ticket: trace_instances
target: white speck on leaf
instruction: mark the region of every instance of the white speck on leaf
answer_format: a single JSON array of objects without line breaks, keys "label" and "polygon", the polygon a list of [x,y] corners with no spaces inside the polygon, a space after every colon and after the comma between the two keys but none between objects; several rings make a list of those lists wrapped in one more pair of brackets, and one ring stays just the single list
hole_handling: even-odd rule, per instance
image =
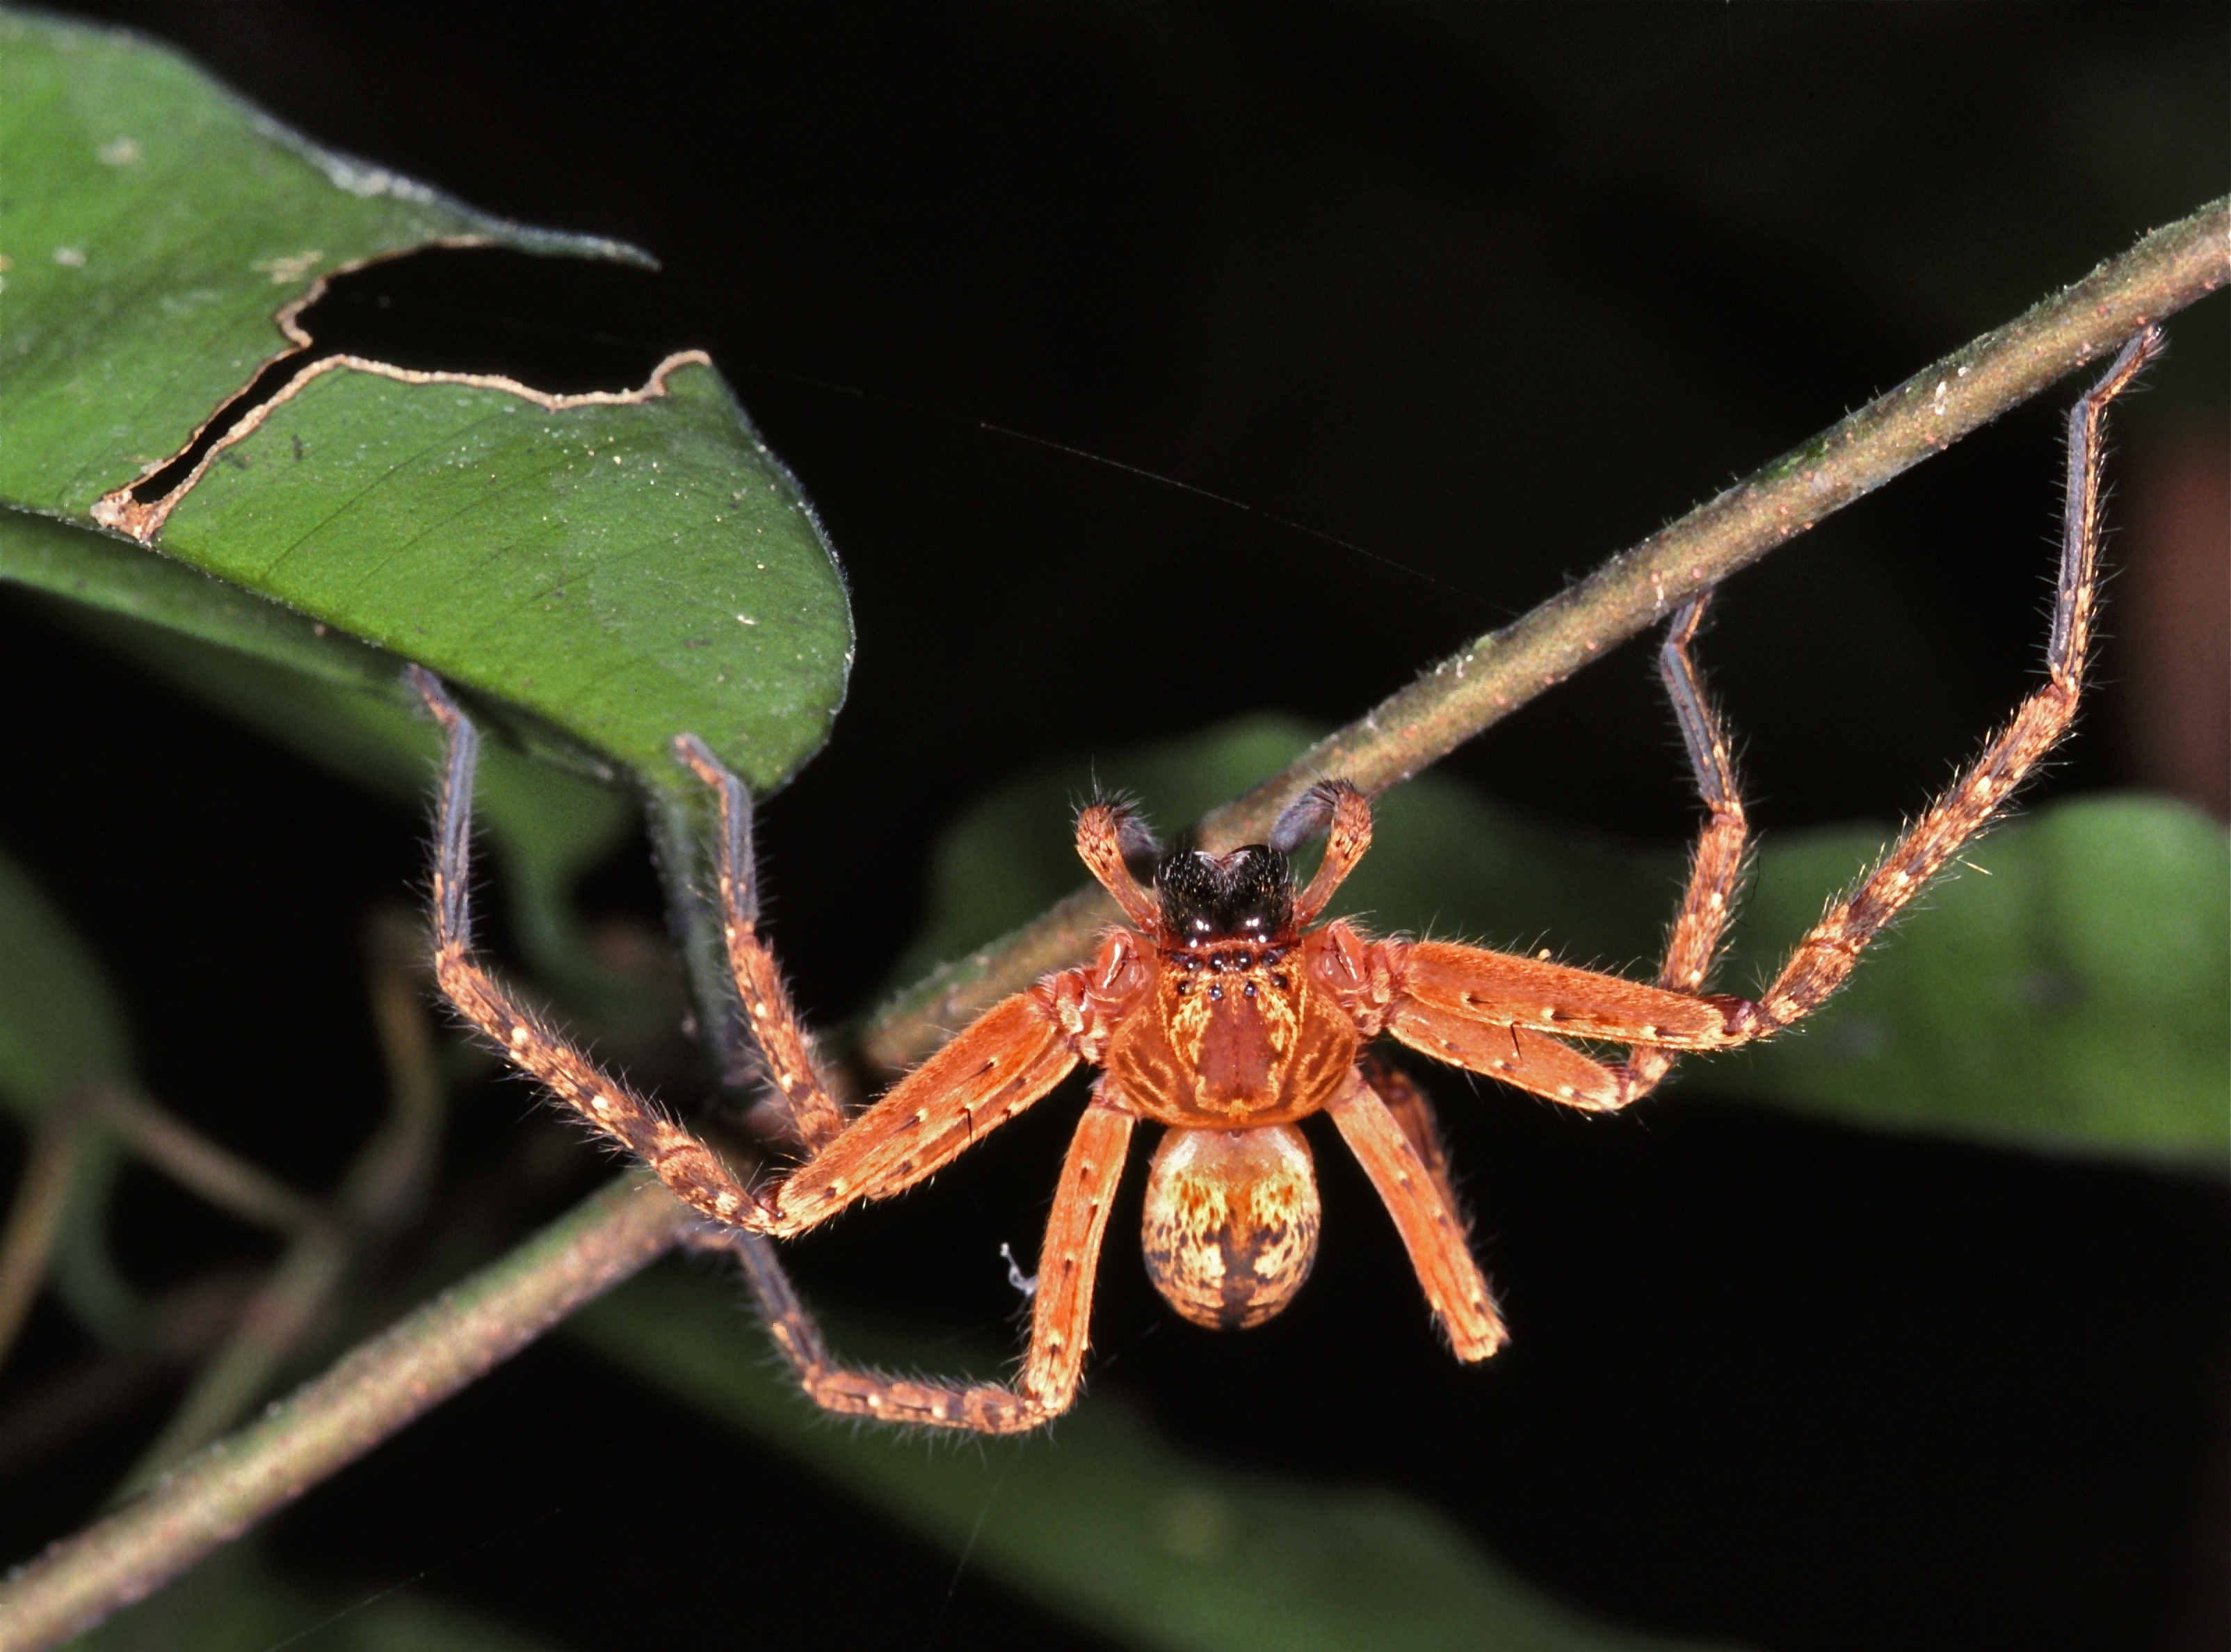
[{"label": "white speck on leaf", "polygon": [[324,256],[320,249],[307,249],[293,255],[258,260],[249,267],[255,271],[268,274],[273,285],[288,285],[302,280]]}]

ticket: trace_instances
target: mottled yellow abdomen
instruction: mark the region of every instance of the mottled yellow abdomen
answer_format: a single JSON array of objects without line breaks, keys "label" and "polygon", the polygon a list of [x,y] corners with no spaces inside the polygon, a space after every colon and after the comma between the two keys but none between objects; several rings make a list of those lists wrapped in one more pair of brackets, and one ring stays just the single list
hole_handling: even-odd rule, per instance
[{"label": "mottled yellow abdomen", "polygon": [[1284,1310],[1309,1275],[1317,1249],[1321,1207],[1309,1147],[1292,1126],[1276,1125],[1235,1131],[1172,1128],[1154,1157],[1146,1194],[1142,1244],[1150,1276],[1166,1300],[1182,1317],[1209,1328],[1245,1328],[1262,1323]]}]

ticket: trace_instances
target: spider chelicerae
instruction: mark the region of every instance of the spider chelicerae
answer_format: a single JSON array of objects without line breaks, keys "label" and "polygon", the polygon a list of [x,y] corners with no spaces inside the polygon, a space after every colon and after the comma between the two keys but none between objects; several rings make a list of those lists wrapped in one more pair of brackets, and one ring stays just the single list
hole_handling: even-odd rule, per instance
[{"label": "spider chelicerae", "polygon": [[[1704,598],[1675,613],[1659,660],[1707,816],[1654,984],[1451,942],[1371,938],[1346,920],[1320,920],[1372,837],[1368,799],[1337,778],[1313,786],[1287,809],[1264,845],[1162,853],[1122,804],[1096,801],[1078,816],[1077,850],[1128,922],[1109,932],[1089,965],[1060,971],[995,1004],[872,1105],[850,1115],[823,1078],[757,920],[747,790],[697,739],[680,736],[676,753],[718,797],[717,891],[735,995],[802,1161],[754,1186],[680,1123],[599,1068],[488,972],[473,952],[467,886],[476,732],[432,674],[412,667],[412,681],[447,732],[432,902],[436,968],[442,991],[473,1027],[596,1131],[634,1156],[727,1237],[805,1393],[831,1411],[993,1434],[1031,1429],[1068,1409],[1081,1382],[1098,1255],[1133,1133],[1142,1121],[1165,1126],[1148,1174],[1142,1238],[1149,1274],[1178,1313],[1207,1326],[1250,1327],[1281,1312],[1310,1274],[1320,1207],[1301,1120],[1326,1113],[1387,1206],[1438,1320],[1460,1360],[1486,1359],[1507,1335],[1469,1240],[1426,1097],[1373,1049],[1381,1038],[1576,1109],[1620,1110],[1650,1093],[1682,1054],[1724,1050],[1775,1035],[1817,1009],[1846,980],[1865,947],[1992,819],[2071,725],[2079,698],[2098,585],[2100,440],[2106,408],[2161,347],[2148,328],[2070,412],[2063,541],[2045,682],[1853,888],[1833,901],[1756,999],[1704,991],[1742,878],[1749,830],[1724,734],[1690,655]],[[833,1361],[767,1243],[918,1184],[1045,1095],[1080,1063],[1102,1069],[1064,1161],[1040,1251],[1027,1352],[1012,1384],[938,1383],[850,1368]],[[1288,857],[1321,831],[1327,845],[1316,873],[1299,888]],[[1587,1055],[1572,1040],[1626,1050],[1616,1062]],[[1155,854],[1150,883],[1129,867]]]}]

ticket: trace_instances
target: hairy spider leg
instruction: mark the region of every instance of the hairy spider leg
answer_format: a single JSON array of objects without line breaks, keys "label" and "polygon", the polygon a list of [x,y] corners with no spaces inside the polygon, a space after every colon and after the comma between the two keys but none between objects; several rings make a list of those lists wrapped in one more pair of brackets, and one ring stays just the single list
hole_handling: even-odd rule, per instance
[{"label": "hairy spider leg", "polygon": [[905,1378],[837,1364],[764,1238],[733,1229],[707,1235],[701,1243],[722,1246],[736,1256],[771,1333],[806,1395],[824,1410],[889,1422],[995,1434],[1021,1433],[1039,1426],[1070,1408],[1080,1384],[1099,1255],[1135,1119],[1105,1098],[1105,1081],[1071,1138],[1038,1256],[1031,1336],[1020,1372],[1013,1385]]},{"label": "hairy spider leg", "polygon": [[747,1191],[712,1148],[624,1082],[605,1073],[489,974],[472,954],[469,888],[472,791],[478,733],[432,674],[413,666],[410,678],[444,728],[449,742],[438,814],[435,895],[436,978],[445,995],[476,1029],[598,1133],[639,1158],[684,1202],[717,1222],[782,1237],[801,1233],[852,1203],[892,1197],[941,1167],[975,1140],[1050,1091],[1079,1060],[1064,1020],[1090,1025],[1085,972],[1069,971],[999,1003],[843,1130],[829,1145],[760,1195]]},{"label": "hairy spider leg", "polygon": [[[1599,1112],[1621,1109],[1657,1087],[1683,1048],[1710,1048],[1725,1037],[1723,1015],[1696,994],[1710,976],[1741,885],[1749,829],[1727,739],[1689,652],[1710,597],[1694,598],[1676,612],[1659,654],[1659,668],[1707,817],[1692,854],[1682,902],[1672,926],[1654,989],[1607,990],[1607,978],[1546,963],[1427,943],[1413,947],[1389,1031],[1426,1053],[1567,1105]],[[1613,1039],[1623,1029],[1649,1040],[1632,1045],[1626,1062],[1613,1068],[1594,1061],[1544,1033]]]},{"label": "hairy spider leg", "polygon": [[1822,919],[1799,944],[1741,1026],[1750,1037],[1767,1036],[1818,1007],[1843,984],[1866,945],[1946,868],[1962,847],[1996,817],[2017,787],[2068,731],[2080,700],[2098,588],[2098,554],[2101,534],[2102,438],[2107,409],[2164,346],[2161,330],[2149,326],[2129,342],[2101,379],[2073,406],[2068,418],[2062,545],[2047,659],[2047,681],[2026,699],[1978,757],[1884,855],[1873,870],[1828,907]]},{"label": "hairy spider leg", "polygon": [[1048,1094],[1079,1062],[1076,1036],[1064,1029],[1063,1010],[1081,1025],[1090,1023],[1083,971],[1066,971],[994,1005],[850,1122],[835,1140],[760,1193],[762,1215],[745,1224],[784,1238],[804,1232],[851,1204],[891,1197],[923,1180]]},{"label": "hairy spider leg", "polygon": [[[1621,1108],[1656,1079],[1646,1061],[1609,1068],[1555,1042],[1580,1037],[1665,1053],[1731,1048],[1775,1034],[1820,1005],[1847,978],[1860,952],[1998,813],[2014,791],[2067,731],[2079,702],[2097,592],[2101,436],[2107,408],[2162,347],[2157,328],[2137,335],[2070,413],[2064,530],[2046,684],[2031,694],[1976,759],[1801,941],[1758,1001],[1649,987],[1590,971],[1445,943],[1377,942],[1390,985],[1383,1029],[1415,1049],[1565,1104],[1598,1111]],[[1693,864],[1690,894],[1669,943],[1666,977],[1707,966],[1741,862],[1739,797],[1715,760],[1695,765],[1713,815]],[[1716,731],[1706,749],[1725,755],[1715,720],[1682,712],[1685,737],[1699,729]],[[1686,645],[1683,615],[1668,637]],[[1714,803],[1715,785],[1735,813]],[[1679,710],[1683,688],[1669,672]],[[1717,920],[1709,898],[1723,894]]]},{"label": "hairy spider leg", "polygon": [[[1684,898],[1671,930],[1656,984],[1677,992],[1697,993],[1706,984],[1716,962],[1744,874],[1749,829],[1728,740],[1690,652],[1710,593],[1693,598],[1675,614],[1659,653],[1659,674],[1674,711],[1698,793],[1708,816],[1692,854]],[[1618,1097],[1607,1105],[1622,1107],[1653,1090],[1672,1067],[1676,1055],[1664,1047],[1636,1046],[1619,1069]]]},{"label": "hairy spider leg", "polygon": [[1064,971],[997,1003],[865,1110],[847,1122],[812,1060],[811,1040],[782,981],[779,961],[757,932],[755,882],[748,829],[749,797],[742,784],[696,736],[683,735],[675,742],[676,754],[717,795],[721,820],[716,874],[733,980],[764,1066],[793,1110],[809,1158],[759,1195],[757,1212],[740,1220],[755,1231],[792,1237],[852,1204],[892,1197],[933,1174],[981,1137],[1048,1094],[1080,1061],[1080,1037],[1098,1027],[1092,982],[1109,984],[1123,975],[1130,955],[1117,943],[1103,948],[1096,975]]},{"label": "hairy spider leg", "polygon": [[[1432,1165],[1387,1100],[1359,1068],[1343,1093],[1325,1109],[1387,1209],[1430,1305],[1459,1358],[1472,1363],[1491,1357],[1508,1339],[1483,1273],[1471,1254],[1466,1224],[1448,1186],[1445,1168]],[[1409,1099],[1423,1104],[1413,1089]]]},{"label": "hairy spider leg", "polygon": [[729,971],[766,1082],[783,1100],[797,1139],[812,1152],[831,1143],[845,1126],[845,1112],[830,1091],[812,1053],[811,1039],[790,998],[779,963],[758,932],[757,879],[752,842],[752,801],[742,780],[720,763],[702,739],[686,733],[674,741],[675,754],[716,795],[719,820],[715,871]]},{"label": "hairy spider leg", "polygon": [[1356,1063],[1365,1080],[1387,1106],[1423,1165],[1443,1203],[1468,1230],[1470,1219],[1456,1194],[1437,1120],[1429,1100],[1410,1077],[1374,1052],[1366,1051]]},{"label": "hairy spider leg", "polygon": [[[1093,1276],[1134,1117],[1104,1098],[1094,1101],[1071,1143],[1042,1250],[1031,1340],[1018,1389],[893,1378],[836,1365],[763,1236],[800,1233],[852,1203],[889,1197],[918,1182],[1048,1092],[1077,1063],[1077,1043],[1098,1033],[1100,1006],[1089,996],[1097,984],[1103,998],[1125,978],[1128,956],[1119,937],[1104,948],[1096,972],[1066,971],[997,1005],[840,1132],[826,1148],[759,1197],[746,1189],[709,1146],[595,1063],[487,973],[470,952],[470,822],[478,733],[433,674],[412,666],[407,676],[444,730],[448,746],[437,816],[434,900],[436,971],[444,995],[477,1030],[599,1133],[639,1158],[675,1195],[716,1224],[740,1263],[780,1347],[815,1403],[837,1411],[991,1433],[1034,1428],[1072,1403],[1087,1342]],[[747,864],[747,839],[722,845],[730,873]],[[731,876],[722,903],[747,908],[748,887]]]},{"label": "hairy spider leg", "polygon": [[534,1077],[598,1133],[637,1157],[679,1198],[702,1214],[721,1223],[743,1221],[756,1210],[752,1196],[713,1150],[623,1081],[606,1074],[534,1010],[523,1004],[482,968],[473,953],[469,893],[471,816],[478,747],[477,732],[433,674],[413,664],[406,676],[444,731],[447,748],[438,804],[433,884],[434,960],[437,984],[452,1005],[513,1064]]}]

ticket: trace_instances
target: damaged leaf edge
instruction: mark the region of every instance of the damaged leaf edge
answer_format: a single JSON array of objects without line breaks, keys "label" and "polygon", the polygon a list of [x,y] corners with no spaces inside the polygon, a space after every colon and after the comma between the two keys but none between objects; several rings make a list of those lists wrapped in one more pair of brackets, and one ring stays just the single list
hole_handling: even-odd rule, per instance
[{"label": "damaged leaf edge", "polygon": [[307,290],[277,311],[274,320],[290,344],[258,365],[240,389],[217,404],[173,452],[145,466],[135,478],[100,496],[89,511],[94,522],[145,545],[152,541],[170,515],[225,451],[254,433],[268,417],[321,375],[338,369],[362,371],[410,385],[451,384],[503,391],[552,411],[592,405],[633,405],[666,396],[668,376],[687,365],[713,366],[710,355],[701,348],[670,352],[654,367],[643,385],[634,390],[559,393],[545,392],[507,375],[408,369],[366,357],[341,352],[313,359],[259,404],[248,410],[208,450],[188,474],[158,498],[143,502],[134,498],[134,490],[189,453],[205,431],[249,392],[265,372],[316,347],[299,318],[326,294],[331,280],[433,248],[464,248],[506,244],[494,236],[443,236],[346,264],[317,277]]}]

